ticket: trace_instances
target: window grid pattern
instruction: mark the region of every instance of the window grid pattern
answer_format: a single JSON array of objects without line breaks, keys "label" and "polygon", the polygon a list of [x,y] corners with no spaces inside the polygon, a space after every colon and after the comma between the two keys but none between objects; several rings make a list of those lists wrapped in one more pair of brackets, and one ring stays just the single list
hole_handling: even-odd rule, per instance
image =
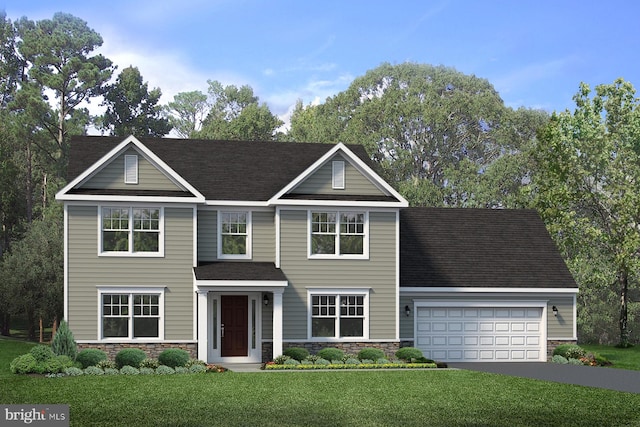
[{"label": "window grid pattern", "polygon": [[102,294],[102,338],[159,338],[160,334],[159,330],[160,326],[160,294],[143,294],[128,293],[124,294]]},{"label": "window grid pattern", "polygon": [[312,315],[315,317],[335,317],[336,310],[335,309],[335,296],[329,295],[323,295],[319,296],[312,296]]},{"label": "window grid pattern", "polygon": [[338,295],[311,295],[311,334],[312,338],[343,338],[350,337],[363,338],[365,334],[365,295],[336,294]]},{"label": "window grid pattern", "polygon": [[248,220],[248,212],[222,212],[220,217],[221,225],[220,229],[221,247],[221,256],[243,256],[248,254],[249,241]]},{"label": "window grid pattern", "polygon": [[111,294],[108,295],[103,295],[103,316],[108,317],[127,317],[129,314],[129,295]]},{"label": "window grid pattern", "polygon": [[101,212],[102,216],[102,252],[112,252],[133,253],[137,252],[156,253],[160,252],[160,208],[123,208],[103,207]]},{"label": "window grid pattern", "polygon": [[311,212],[311,255],[363,255],[365,252],[365,212]]}]

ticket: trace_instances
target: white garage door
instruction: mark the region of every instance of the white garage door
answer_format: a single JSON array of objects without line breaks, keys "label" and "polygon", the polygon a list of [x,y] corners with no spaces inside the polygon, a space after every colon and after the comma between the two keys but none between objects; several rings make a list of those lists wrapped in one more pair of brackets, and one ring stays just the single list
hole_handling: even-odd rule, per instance
[{"label": "white garage door", "polygon": [[425,357],[436,360],[465,362],[506,361],[540,361],[542,356],[542,330],[541,326],[542,308],[538,307],[417,307],[415,345],[423,351]]}]

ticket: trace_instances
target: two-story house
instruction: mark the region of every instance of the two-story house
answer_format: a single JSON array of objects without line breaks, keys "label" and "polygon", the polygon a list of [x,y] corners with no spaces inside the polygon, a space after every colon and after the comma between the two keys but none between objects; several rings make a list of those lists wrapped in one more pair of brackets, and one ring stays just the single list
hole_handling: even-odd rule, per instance
[{"label": "two-story house", "polygon": [[403,344],[422,348],[426,356],[441,360],[546,360],[548,348],[558,342],[576,341],[576,285],[536,212],[409,208],[406,200],[377,174],[362,146],[267,142],[238,142],[142,138],[76,137],[71,142],[68,184],[56,196],[64,204],[65,226],[64,315],[80,346],[102,348],[113,354],[127,345],[142,348],[155,357],[163,348],[180,347],[209,362],[258,362],[272,359],[289,346],[304,346],[313,351],[328,345],[353,350],[375,346],[391,354]]}]

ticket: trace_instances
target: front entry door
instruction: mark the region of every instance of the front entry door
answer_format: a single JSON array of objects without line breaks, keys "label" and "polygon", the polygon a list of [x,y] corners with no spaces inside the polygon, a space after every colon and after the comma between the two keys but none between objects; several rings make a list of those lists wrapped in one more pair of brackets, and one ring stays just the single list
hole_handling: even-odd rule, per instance
[{"label": "front entry door", "polygon": [[221,357],[248,356],[248,297],[245,295],[221,295]]}]

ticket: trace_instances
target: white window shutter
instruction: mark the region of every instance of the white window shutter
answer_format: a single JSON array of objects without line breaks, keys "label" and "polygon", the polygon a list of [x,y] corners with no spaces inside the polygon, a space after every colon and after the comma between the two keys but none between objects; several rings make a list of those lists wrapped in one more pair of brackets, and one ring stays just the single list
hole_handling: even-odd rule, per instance
[{"label": "white window shutter", "polygon": [[138,155],[125,155],[125,169],[124,173],[125,177],[125,184],[138,184]]},{"label": "white window shutter", "polygon": [[345,189],[345,165],[344,161],[332,161],[332,189]]}]

